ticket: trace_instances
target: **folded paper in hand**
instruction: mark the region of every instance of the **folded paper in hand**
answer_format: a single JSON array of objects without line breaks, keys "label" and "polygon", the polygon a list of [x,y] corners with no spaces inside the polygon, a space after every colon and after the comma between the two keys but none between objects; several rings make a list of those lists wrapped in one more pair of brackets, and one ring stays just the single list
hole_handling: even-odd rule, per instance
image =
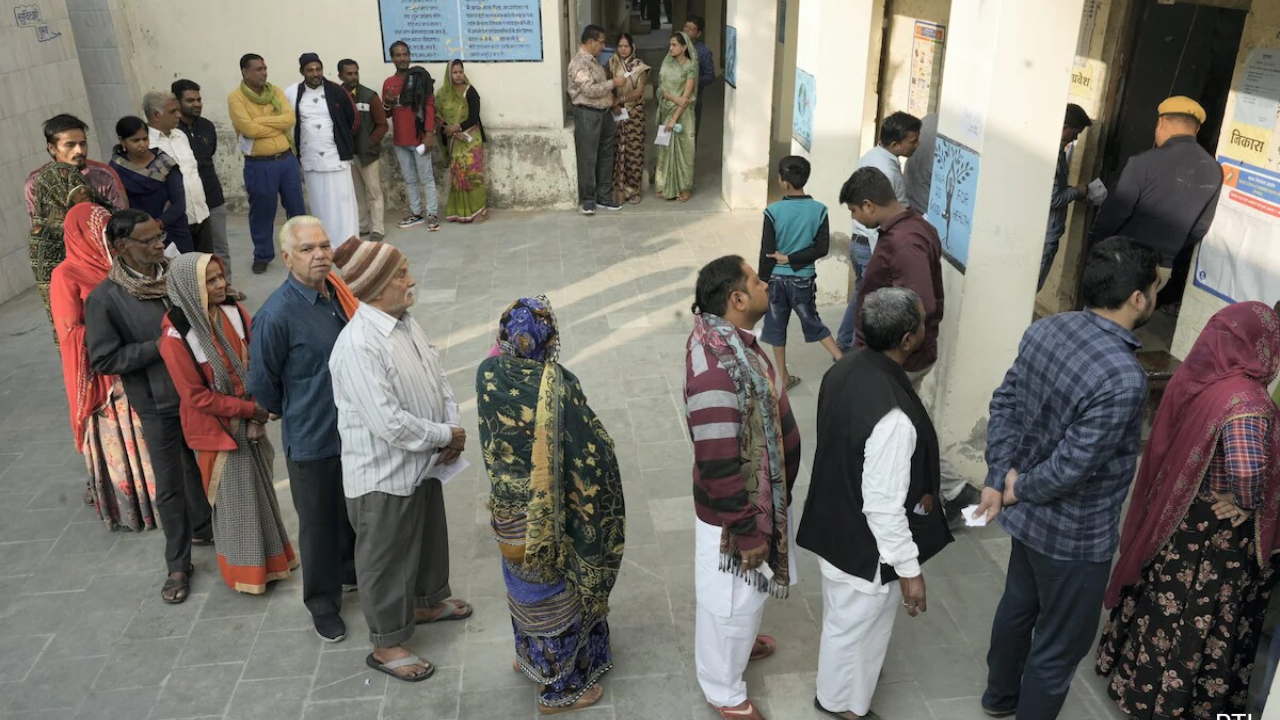
[{"label": "folded paper in hand", "polygon": [[655,145],[662,146],[669,146],[671,142],[672,132],[664,125],[660,125],[657,129],[657,133],[655,139]]},{"label": "folded paper in hand", "polygon": [[976,519],[973,517],[980,505],[974,504],[963,509],[962,514],[965,520],[967,527],[983,527],[987,525],[987,518],[985,512]]},{"label": "folded paper in hand", "polygon": [[1088,193],[1087,197],[1090,203],[1095,204],[1100,204],[1108,197],[1108,192],[1103,182],[1099,179],[1096,179],[1088,185]]},{"label": "folded paper in hand", "polygon": [[431,459],[423,474],[423,478],[433,478],[439,480],[443,486],[470,467],[469,462],[461,456],[452,464],[439,463],[440,453],[436,453]]},{"label": "folded paper in hand", "polygon": [[629,119],[629,114],[627,109],[624,106],[619,113],[612,116],[615,122],[621,122]]}]

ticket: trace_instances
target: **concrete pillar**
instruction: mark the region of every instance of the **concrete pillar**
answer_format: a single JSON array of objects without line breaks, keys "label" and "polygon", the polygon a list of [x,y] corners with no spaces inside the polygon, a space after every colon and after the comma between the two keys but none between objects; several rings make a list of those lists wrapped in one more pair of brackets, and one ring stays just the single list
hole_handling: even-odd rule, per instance
[{"label": "concrete pillar", "polygon": [[[944,260],[946,302],[938,363],[923,391],[933,397],[934,417],[944,452],[972,481],[985,476],[986,419],[991,395],[1016,355],[1018,343],[1032,315],[1035,290],[1062,121],[1084,0],[953,0],[940,110],[938,157],[941,162],[944,136],[972,149],[976,187],[966,200],[963,181],[950,206],[952,251],[963,256],[964,274]],[[966,216],[972,220],[967,254],[957,247]],[[947,181],[936,165],[933,180],[935,194]]]},{"label": "concrete pillar", "polygon": [[727,23],[737,29],[737,66],[738,88],[726,87],[723,147],[722,195],[727,205],[732,209],[762,207],[766,200],[770,175],[769,167],[770,133],[772,113],[774,45],[776,41],[777,0],[728,0]]}]

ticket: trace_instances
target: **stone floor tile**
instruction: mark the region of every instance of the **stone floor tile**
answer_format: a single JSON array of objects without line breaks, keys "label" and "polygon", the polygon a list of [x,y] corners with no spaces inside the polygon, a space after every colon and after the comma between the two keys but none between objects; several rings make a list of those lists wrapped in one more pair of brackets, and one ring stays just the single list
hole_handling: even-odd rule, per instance
[{"label": "stone floor tile", "polygon": [[514,687],[501,687],[484,691],[465,691],[460,694],[458,720],[484,717],[511,718],[522,720],[532,720],[539,715],[536,708],[537,697],[535,687],[531,682],[525,680],[522,685]]},{"label": "stone floor tile", "polygon": [[174,669],[157,699],[149,720],[169,720],[210,715],[222,716],[229,703],[243,668],[243,662]]},{"label": "stone floor tile", "polygon": [[369,699],[367,700],[346,700],[334,702],[318,703],[308,703],[305,707],[303,714],[303,720],[379,720],[382,699]]},{"label": "stone floor tile", "polygon": [[921,646],[903,645],[902,654],[912,668],[921,691],[927,699],[932,700],[980,696],[986,688],[986,669],[985,658],[979,656],[966,645],[958,646]]},{"label": "stone floor tile", "polygon": [[148,716],[161,690],[159,687],[116,690],[94,690],[81,705],[79,713],[75,716],[76,720],[138,720]]},{"label": "stone floor tile", "polygon": [[173,668],[185,641],[181,637],[149,640],[123,641],[116,645],[115,649],[93,686],[98,691],[118,689],[153,687],[162,685]]},{"label": "stone floor tile", "polygon": [[381,712],[381,720],[461,720],[458,714],[462,671],[460,667],[447,668],[438,667],[432,677],[420,683],[411,683],[388,680]]},{"label": "stone floor tile", "polygon": [[300,720],[310,691],[311,677],[264,680],[243,680],[236,685],[234,693],[225,716],[227,720]]},{"label": "stone floor tile", "polygon": [[[68,517],[68,524],[51,550],[52,555],[105,554],[110,551],[117,541],[121,533],[103,533],[104,526],[86,523],[71,523]],[[73,515],[81,510],[81,506],[74,506]],[[60,508],[49,512],[64,512]]]},{"label": "stone floor tile", "polygon": [[78,591],[86,589],[94,579],[98,568],[106,557],[108,553],[60,555],[53,553],[46,555],[29,579],[24,588],[24,592],[35,593]]},{"label": "stone floor tile", "polygon": [[25,680],[51,640],[54,635],[37,635],[35,636],[14,636],[0,637],[0,683]]},{"label": "stone floor tile", "polygon": [[[482,642],[470,642],[465,645],[461,689],[464,694],[479,693],[515,688],[533,687],[532,682],[525,676],[510,669],[515,656],[514,644],[509,638]],[[465,713],[461,713],[460,718],[470,717]]]},{"label": "stone floor tile", "polygon": [[611,646],[614,657],[614,667],[607,676],[607,681],[610,685],[616,680],[638,677],[664,676],[687,663],[678,643],[678,631],[673,627],[655,623],[650,627],[611,627]]},{"label": "stone floor tile", "polygon": [[247,661],[254,645],[258,628],[261,623],[261,616],[238,617],[198,620],[193,626],[181,653],[175,665],[179,667],[231,663],[242,663]]},{"label": "stone floor tile", "polygon": [[74,613],[66,615],[56,629],[56,634],[45,651],[45,658],[64,659],[110,655],[123,635],[124,629],[128,624],[133,615],[133,611],[104,611],[86,614]]},{"label": "stone floor tile", "polygon": [[33,540],[8,542],[0,543],[0,575],[25,575],[33,573],[38,567],[40,563],[55,543],[55,539],[47,540]]},{"label": "stone floor tile", "polygon": [[693,501],[692,496],[686,494],[680,497],[648,500],[648,509],[652,518],[655,531],[660,533],[669,531],[694,530],[696,517],[693,511]]},{"label": "stone floor tile", "polygon": [[48,710],[67,710],[72,715],[89,693],[92,686],[107,657],[52,660],[42,659],[35,663],[27,677],[23,681],[10,683],[0,689],[0,712],[30,712]]},{"label": "stone floor tile", "polygon": [[[692,691],[683,676],[669,674],[664,676],[622,679],[606,679],[607,685],[612,696],[615,715],[619,720],[684,720],[690,717],[691,708],[702,700],[701,691]],[[719,717],[712,713],[711,718]]]},{"label": "stone floor tile", "polygon": [[310,615],[303,603],[301,586],[300,581],[296,586],[275,589],[270,597],[262,627],[262,631],[303,630],[313,630],[314,628]]},{"label": "stone floor tile", "polygon": [[217,586],[208,593],[199,613],[200,620],[247,616],[263,616],[267,611],[271,597],[278,583],[268,585],[266,593],[258,595],[236,592],[225,586],[219,577]]},{"label": "stone floor tile", "polygon": [[305,630],[270,631],[263,630],[259,632],[245,669],[243,679],[248,680],[299,677],[314,677],[321,652],[322,643],[312,628]]},{"label": "stone floor tile", "polygon": [[138,609],[125,630],[124,637],[130,640],[140,640],[187,636],[200,613],[207,596],[202,594],[191,594],[184,603],[173,605],[164,603],[161,597],[157,594],[149,597],[144,597]]}]

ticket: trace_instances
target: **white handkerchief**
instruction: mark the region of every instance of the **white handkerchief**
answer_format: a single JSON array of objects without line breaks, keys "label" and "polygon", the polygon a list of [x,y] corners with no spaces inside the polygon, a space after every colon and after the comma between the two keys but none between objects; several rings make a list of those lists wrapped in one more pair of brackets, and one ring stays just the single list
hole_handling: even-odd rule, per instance
[{"label": "white handkerchief", "polygon": [[987,525],[987,521],[985,513],[976,518],[972,517],[980,505],[974,504],[963,509],[962,514],[965,520],[967,527],[983,527]]}]

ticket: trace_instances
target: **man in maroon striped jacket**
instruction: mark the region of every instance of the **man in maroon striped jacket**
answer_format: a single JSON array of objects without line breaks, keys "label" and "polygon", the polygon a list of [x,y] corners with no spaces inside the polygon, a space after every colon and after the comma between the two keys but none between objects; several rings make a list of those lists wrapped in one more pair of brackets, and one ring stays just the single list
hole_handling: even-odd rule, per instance
[{"label": "man in maroon striped jacket", "polygon": [[748,698],[743,673],[749,661],[769,656],[777,647],[773,638],[757,634],[768,594],[784,598],[795,579],[790,496],[800,462],[800,437],[784,389],[778,386],[774,370],[751,331],[769,309],[768,287],[740,256],[725,256],[709,263],[699,273],[694,307],[695,325],[687,346],[685,397],[687,420],[694,447],[693,490],[696,511],[695,568],[697,606],[695,654],[698,678],[707,701],[724,718],[764,720]]}]

